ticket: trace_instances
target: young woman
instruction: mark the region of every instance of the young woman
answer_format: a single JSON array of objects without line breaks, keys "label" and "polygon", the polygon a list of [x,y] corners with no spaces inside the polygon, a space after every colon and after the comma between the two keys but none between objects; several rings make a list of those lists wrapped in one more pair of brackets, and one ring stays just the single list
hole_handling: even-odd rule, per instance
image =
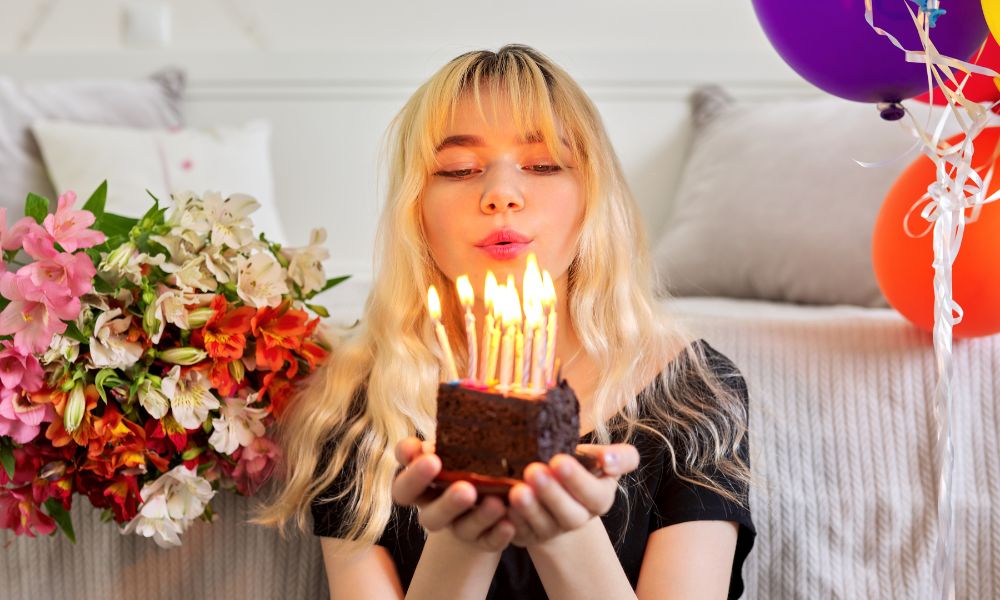
[{"label": "young woman", "polygon": [[[254,522],[283,528],[290,520],[306,532],[308,512],[321,542],[332,598],[723,598],[742,593],[741,568],[756,536],[747,501],[750,483],[746,386],[735,365],[706,342],[692,337],[654,301],[652,274],[642,223],[596,108],[564,70],[530,47],[511,45],[498,50],[470,52],[453,59],[416,91],[393,122],[391,178],[380,227],[377,275],[359,331],[335,341],[328,363],[307,381],[280,426],[285,459],[282,488]],[[436,387],[442,379],[438,349],[424,302],[429,284],[443,290],[444,314],[457,361],[465,357],[463,314],[453,291],[456,277],[466,273],[480,290],[487,269],[504,281],[510,272],[519,280],[529,251],[554,277],[560,317],[556,348],[565,375],[581,402],[581,447],[605,465],[604,476],[593,476],[568,454],[529,466],[505,503],[494,497],[478,498],[472,484],[457,481],[433,501],[424,492],[442,465],[433,452]],[[485,308],[477,298],[476,319],[482,324]]]}]

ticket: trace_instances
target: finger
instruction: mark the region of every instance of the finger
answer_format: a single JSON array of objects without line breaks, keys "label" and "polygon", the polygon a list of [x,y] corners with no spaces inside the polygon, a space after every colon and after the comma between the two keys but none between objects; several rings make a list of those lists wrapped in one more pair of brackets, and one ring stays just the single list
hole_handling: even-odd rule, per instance
[{"label": "finger", "polygon": [[416,457],[423,453],[422,444],[418,438],[414,437],[408,437],[395,444],[395,457],[398,463],[404,467],[410,463]]},{"label": "finger", "polygon": [[473,507],[476,501],[477,494],[473,485],[465,481],[458,481],[451,484],[439,498],[425,504],[418,513],[418,522],[429,531],[436,531],[448,526],[460,516]]},{"label": "finger", "polygon": [[480,538],[480,543],[493,551],[500,551],[507,547],[513,539],[516,533],[514,525],[508,519],[501,519],[499,522],[485,532]]},{"label": "finger", "polygon": [[550,461],[551,470],[555,475],[568,495],[588,512],[588,517],[595,515],[603,515],[609,511],[614,502],[617,485],[617,477],[596,477],[588,471],[574,458],[564,454],[559,454]]},{"label": "finger", "polygon": [[[551,469],[546,465],[539,463],[533,463],[525,469],[526,479],[535,493],[540,504],[556,522],[561,531],[568,531],[580,527],[596,514],[576,500],[555,477]],[[587,489],[588,495],[599,496],[598,479],[589,474],[585,475],[590,479],[591,489]],[[573,463],[582,471],[582,467],[575,460],[570,457],[562,455]]]},{"label": "finger", "polygon": [[523,547],[536,542],[536,537],[531,527],[517,511],[511,509],[508,513],[506,518],[513,524],[515,532],[510,543]]},{"label": "finger", "polygon": [[441,470],[441,461],[435,454],[426,454],[418,457],[407,465],[394,479],[392,487],[392,495],[394,502],[403,506],[416,505],[428,485]]},{"label": "finger", "polygon": [[603,473],[610,476],[620,476],[633,471],[639,466],[640,459],[638,451],[632,444],[618,444],[604,445],[582,444],[577,446],[577,451],[595,457],[601,465]]},{"label": "finger", "polygon": [[478,506],[465,515],[455,520],[452,526],[455,535],[466,541],[475,541],[502,518],[506,512],[506,508],[501,500],[495,497],[486,497]]},{"label": "finger", "polygon": [[542,503],[531,485],[518,483],[510,491],[511,503],[511,512],[520,516],[529,526],[535,537],[539,539],[548,539],[560,532],[559,524]]}]

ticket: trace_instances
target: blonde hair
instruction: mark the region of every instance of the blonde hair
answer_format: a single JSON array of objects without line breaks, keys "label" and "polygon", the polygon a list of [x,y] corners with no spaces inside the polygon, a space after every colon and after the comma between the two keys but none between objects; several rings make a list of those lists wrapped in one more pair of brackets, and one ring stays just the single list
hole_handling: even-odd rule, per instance
[{"label": "blonde hair", "polygon": [[[423,299],[429,284],[448,290],[451,285],[432,258],[421,225],[420,197],[435,164],[435,150],[459,101],[471,94],[482,114],[482,93],[509,101],[522,134],[540,132],[553,157],[562,156],[556,145],[563,135],[570,144],[585,194],[585,210],[576,255],[568,271],[568,316],[588,356],[603,367],[591,401],[596,442],[609,443],[612,435],[605,418],[623,406],[627,440],[637,428],[662,438],[675,473],[689,482],[706,487],[742,504],[742,493],[717,484],[709,475],[713,470],[746,487],[751,473],[737,450],[747,439],[747,410],[731,379],[738,371],[716,376],[703,350],[653,298],[653,273],[640,216],[595,105],[565,71],[534,49],[521,45],[507,45],[496,51],[473,51],[454,58],[417,89],[390,124],[391,156],[386,204],[379,224],[376,277],[358,331],[337,340],[326,364],[306,379],[278,426],[278,441],[284,453],[276,495],[261,507],[253,523],[278,527],[283,537],[288,521],[308,533],[306,515],[317,498],[340,476],[351,482],[336,499],[347,498],[352,509],[338,537],[356,542],[348,550],[370,545],[378,539],[392,515],[391,485],[398,466],[392,449],[399,440],[414,435],[434,440],[439,361]],[[453,294],[442,294],[450,337],[463,345],[461,313]],[[688,360],[670,360],[680,348]],[[646,385],[657,372],[662,385]],[[455,351],[457,361],[466,353]]]}]

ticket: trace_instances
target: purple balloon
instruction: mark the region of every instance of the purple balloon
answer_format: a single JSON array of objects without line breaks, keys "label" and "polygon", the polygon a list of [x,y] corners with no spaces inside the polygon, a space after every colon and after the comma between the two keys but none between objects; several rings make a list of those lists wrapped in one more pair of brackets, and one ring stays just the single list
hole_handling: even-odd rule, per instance
[{"label": "purple balloon", "polygon": [[[865,102],[897,102],[928,91],[926,69],[924,63],[907,63],[903,52],[886,37],[877,34],[865,21],[865,0],[753,0],[754,9],[771,43],[786,62],[805,79],[827,92],[851,100]],[[930,31],[930,39],[943,55],[967,61],[985,41],[988,31],[980,0],[940,0],[940,8],[947,11]],[[872,0],[874,24],[895,36],[907,50],[922,51],[919,35],[908,10],[919,11],[918,5],[909,0]]]}]

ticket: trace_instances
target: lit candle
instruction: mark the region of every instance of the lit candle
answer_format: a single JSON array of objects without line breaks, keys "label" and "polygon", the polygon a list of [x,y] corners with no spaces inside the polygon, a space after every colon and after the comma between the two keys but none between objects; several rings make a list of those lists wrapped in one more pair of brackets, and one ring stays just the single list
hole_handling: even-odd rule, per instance
[{"label": "lit candle", "polygon": [[491,335],[487,386],[494,386],[497,382],[497,378],[501,332],[502,309],[505,301],[505,289],[503,285],[497,285],[495,292],[493,312],[494,326]]},{"label": "lit candle", "polygon": [[503,301],[501,312],[504,331],[501,343],[500,358],[500,369],[498,389],[505,390],[509,389],[513,373],[513,366],[515,335],[515,308],[519,314],[520,310],[516,303],[516,288],[504,286],[502,295]]},{"label": "lit candle", "polygon": [[525,342],[525,335],[519,327],[515,332],[514,355],[514,371],[512,385],[515,389],[524,387],[524,380],[526,376],[524,365],[525,360],[524,355],[526,349]]},{"label": "lit candle", "polygon": [[430,315],[435,323],[435,329],[438,341],[442,349],[444,356],[445,367],[448,373],[449,381],[458,381],[459,379],[448,337],[444,327],[440,320],[441,314],[441,306],[439,297],[435,287],[431,285],[428,291],[428,304]]},{"label": "lit candle", "polygon": [[475,319],[472,309],[475,300],[472,285],[467,275],[462,275],[456,279],[456,284],[461,303],[465,309],[465,322],[466,326],[468,363],[467,368],[467,379],[471,381],[475,381],[477,370],[477,345]]},{"label": "lit candle", "polygon": [[542,303],[547,307],[546,326],[545,365],[544,374],[546,385],[550,386],[554,384],[555,371],[554,370],[556,333],[557,329],[556,295],[553,282],[550,275],[547,271],[543,271],[542,275],[543,283],[543,292]]},{"label": "lit candle", "polygon": [[[487,271],[485,282],[484,298],[485,312],[480,365],[480,372],[479,383],[487,387],[494,375],[488,371],[491,364],[491,343],[495,327],[493,311],[497,290],[497,281],[492,271]],[[495,355],[492,360],[496,360]]]},{"label": "lit candle", "polygon": [[530,371],[529,387],[534,394],[544,390],[544,336],[542,300],[543,290],[543,283],[534,254],[528,254],[527,265],[523,281],[524,293],[525,321],[528,334],[530,349],[525,352],[528,357],[526,371]]}]

